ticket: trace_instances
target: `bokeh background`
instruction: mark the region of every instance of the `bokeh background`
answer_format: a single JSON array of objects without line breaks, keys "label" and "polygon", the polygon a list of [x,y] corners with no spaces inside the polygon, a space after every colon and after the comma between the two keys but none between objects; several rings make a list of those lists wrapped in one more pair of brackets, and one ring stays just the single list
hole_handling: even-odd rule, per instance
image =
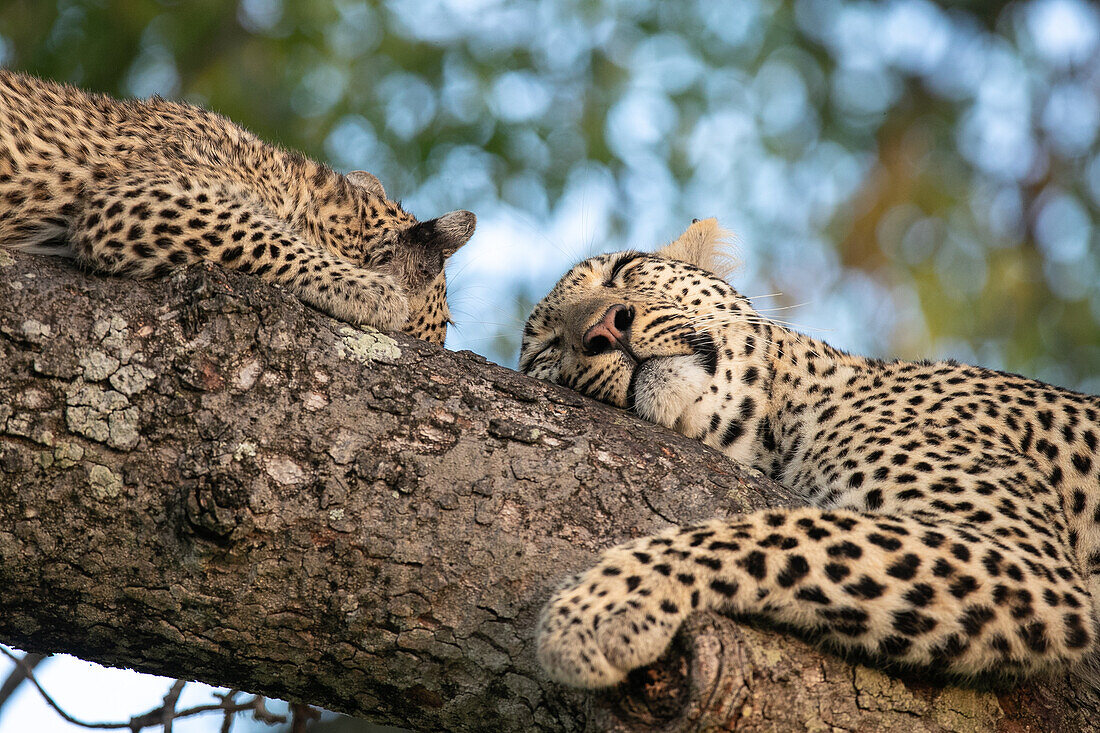
[{"label": "bokeh background", "polygon": [[[674,238],[695,217],[715,216],[736,233],[743,266],[733,280],[763,308],[840,347],[880,356],[951,357],[1100,393],[1100,10],[1084,0],[1036,0],[1015,3],[809,0],[297,0],[0,0],[0,64],[118,96],[177,96],[216,109],[266,138],[346,169],[369,169],[421,219],[461,207],[478,213],[478,231],[449,267],[455,319],[448,344],[514,367],[521,323],[531,306],[575,260],[592,253],[630,247],[648,249]],[[101,717],[121,719],[140,711],[124,692],[148,686],[150,707],[167,683],[56,660],[43,665],[42,678],[64,699],[112,705]],[[0,712],[0,731],[60,730],[25,689]],[[217,730],[219,721],[207,721],[176,730]]]}]

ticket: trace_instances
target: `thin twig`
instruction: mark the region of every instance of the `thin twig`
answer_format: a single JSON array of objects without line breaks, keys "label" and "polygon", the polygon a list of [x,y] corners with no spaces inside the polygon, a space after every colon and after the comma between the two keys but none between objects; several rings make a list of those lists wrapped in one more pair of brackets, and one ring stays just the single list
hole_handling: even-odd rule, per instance
[{"label": "thin twig", "polygon": [[0,651],[22,669],[27,679],[38,691],[46,703],[59,715],[69,723],[82,727],[92,729],[122,729],[131,727],[129,722],[115,723],[88,723],[75,718],[62,709],[42,687],[34,675],[33,670],[4,646],[0,646]]},{"label": "thin twig", "polygon": [[309,722],[320,718],[320,712],[308,705],[299,703],[292,703],[290,707],[292,714],[292,720],[290,733],[306,733]]},{"label": "thin twig", "polygon": [[[223,715],[222,725],[221,723],[220,733],[231,733],[231,729],[236,717],[236,713],[231,713],[227,710]],[[229,704],[233,704],[235,696],[239,694],[239,690],[232,689],[223,695],[216,695],[222,699],[223,705]]]},{"label": "thin twig", "polygon": [[253,712],[253,717],[258,721],[274,725],[284,723],[288,720],[285,716],[272,713],[266,709],[265,700],[262,696],[257,696],[251,702],[250,706]]},{"label": "thin twig", "polygon": [[49,655],[38,653],[26,653],[22,658],[22,665],[16,665],[0,687],[0,710],[27,677],[25,668],[33,670],[37,665]]},{"label": "thin twig", "polygon": [[276,715],[267,710],[263,696],[256,696],[237,704],[233,697],[239,692],[235,690],[221,697],[221,702],[195,706],[180,711],[168,710],[174,708],[185,682],[180,680],[173,684],[163,703],[147,713],[132,717],[128,722],[92,723],[79,720],[68,713],[48,694],[35,677],[31,667],[1,644],[0,653],[9,658],[23,671],[25,678],[36,688],[43,699],[58,715],[71,724],[87,729],[104,730],[129,729],[135,733],[146,727],[164,725],[166,730],[170,730],[170,721],[214,711],[221,711],[228,716],[251,710],[256,720],[270,724],[281,724],[287,722],[286,716]]},{"label": "thin twig", "polygon": [[163,700],[162,709],[162,717],[163,733],[172,733],[172,724],[175,717],[175,708],[181,694],[186,684],[185,680],[176,680],[173,684]]}]

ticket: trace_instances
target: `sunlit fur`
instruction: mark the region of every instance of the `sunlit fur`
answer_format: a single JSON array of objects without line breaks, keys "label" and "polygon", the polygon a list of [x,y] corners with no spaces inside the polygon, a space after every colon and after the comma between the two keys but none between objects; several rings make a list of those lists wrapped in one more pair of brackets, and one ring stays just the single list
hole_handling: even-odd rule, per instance
[{"label": "sunlit fur", "polygon": [[783,482],[806,501],[807,507],[762,512],[674,529],[608,550],[595,567],[568,580],[547,605],[539,623],[538,656],[552,678],[589,688],[616,684],[629,670],[656,660],[689,612],[702,609],[767,618],[889,666],[928,668],[960,676],[1001,675],[1015,679],[1053,669],[1085,670],[1095,657],[1100,579],[1100,399],[1009,374],[948,362],[883,361],[847,354],[766,319],[719,277],[723,235],[713,220],[694,223],[678,241],[651,255],[620,253],[595,257],[576,265],[534,309],[524,331],[520,368],[679,431]]},{"label": "sunlit fur", "polygon": [[[526,325],[521,350],[520,369],[531,375],[559,383],[613,405],[631,409],[641,417],[692,436],[701,437],[714,411],[733,398],[728,393],[710,389],[717,355],[714,337],[722,332],[718,318],[750,307],[748,301],[706,268],[727,272],[735,263],[726,248],[728,236],[713,219],[697,222],[679,239],[653,255],[631,252],[602,255],[583,261],[563,277],[547,297],[535,307]],[[630,339],[631,354],[616,349],[594,357],[585,355],[579,338],[612,305],[625,301],[636,310],[631,332],[645,337]],[[699,301],[694,312],[680,303],[685,291],[693,294],[688,303]],[[745,361],[736,352],[725,357],[730,364]],[[612,279],[616,265],[626,261]]]},{"label": "sunlit fur", "polygon": [[95,271],[141,277],[161,275],[180,265],[207,260],[279,283],[305,301],[339,319],[389,330],[400,330],[442,344],[450,316],[446,303],[445,260],[473,235],[475,215],[461,210],[421,223],[388,198],[376,177],[361,171],[344,176],[306,158],[265,143],[223,117],[197,107],[158,99],[126,102],[0,69],[0,246],[31,252],[74,256],[80,264]]}]

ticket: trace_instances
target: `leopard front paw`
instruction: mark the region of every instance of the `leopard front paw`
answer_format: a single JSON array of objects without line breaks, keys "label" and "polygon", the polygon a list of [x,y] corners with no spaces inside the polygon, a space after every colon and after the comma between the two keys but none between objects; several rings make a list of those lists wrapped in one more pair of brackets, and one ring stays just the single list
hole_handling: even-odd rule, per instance
[{"label": "leopard front paw", "polygon": [[365,273],[360,275],[344,275],[319,292],[319,307],[338,319],[357,325],[365,325],[385,331],[399,331],[409,318],[409,303],[404,291],[389,274]]},{"label": "leopard front paw", "polygon": [[362,323],[386,331],[399,331],[406,325],[410,312],[410,304],[404,289],[391,277],[383,274],[375,287],[375,292],[370,300],[370,313],[364,313]]},{"label": "leopard front paw", "polygon": [[630,550],[610,552],[599,565],[578,578],[576,583],[559,591],[544,609],[539,625],[537,650],[539,661],[552,679],[572,686],[592,688],[618,685],[630,670],[650,664],[663,654],[683,621],[692,609],[692,599],[684,584],[647,564],[641,564]]}]

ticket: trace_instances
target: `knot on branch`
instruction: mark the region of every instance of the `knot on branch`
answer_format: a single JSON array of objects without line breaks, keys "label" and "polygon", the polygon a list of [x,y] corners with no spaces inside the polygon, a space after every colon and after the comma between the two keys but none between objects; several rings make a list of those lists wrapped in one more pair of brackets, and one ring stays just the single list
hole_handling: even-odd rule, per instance
[{"label": "knot on branch", "polygon": [[202,475],[184,481],[184,510],[188,526],[193,532],[201,537],[221,543],[226,543],[247,532],[251,525],[251,516],[248,510],[248,491],[237,478],[227,473],[217,472]]},{"label": "knot on branch", "polygon": [[736,730],[736,720],[750,688],[745,674],[752,675],[752,661],[745,658],[736,624],[727,618],[708,613],[694,615],[684,624],[667,653],[653,665],[633,671],[620,686],[596,695],[590,701],[591,729],[606,731],[660,731],[664,733],[695,731],[712,727],[723,730]]}]

